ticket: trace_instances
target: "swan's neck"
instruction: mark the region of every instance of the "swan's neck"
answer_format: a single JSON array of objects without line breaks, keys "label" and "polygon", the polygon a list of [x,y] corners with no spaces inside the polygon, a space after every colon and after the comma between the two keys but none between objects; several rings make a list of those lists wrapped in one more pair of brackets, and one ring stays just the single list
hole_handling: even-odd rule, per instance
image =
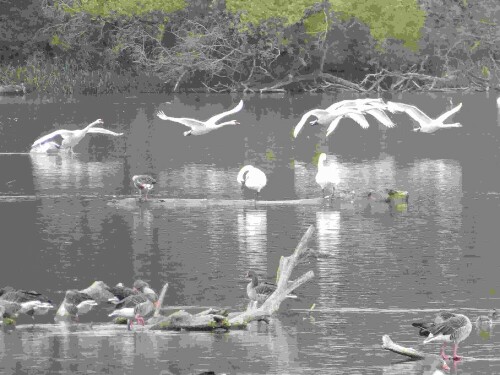
[{"label": "swan's neck", "polygon": [[454,128],[461,127],[463,126],[459,123],[453,123],[449,124],[445,124],[439,125],[443,128]]},{"label": "swan's neck", "polygon": [[99,124],[99,120],[97,120],[93,122],[83,129],[86,132],[91,128]]},{"label": "swan's neck", "polygon": [[217,128],[218,128],[228,125],[236,125],[235,123],[231,121],[226,121],[228,122],[225,122],[217,124],[212,125],[212,127]]}]

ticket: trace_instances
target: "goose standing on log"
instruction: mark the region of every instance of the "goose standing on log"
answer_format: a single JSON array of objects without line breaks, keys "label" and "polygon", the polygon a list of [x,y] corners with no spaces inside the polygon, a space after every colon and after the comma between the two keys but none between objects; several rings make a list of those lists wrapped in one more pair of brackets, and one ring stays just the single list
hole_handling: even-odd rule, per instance
[{"label": "goose standing on log", "polygon": [[166,116],[163,111],[158,111],[156,114],[159,118],[163,120],[176,122],[191,128],[190,130],[183,132],[184,136],[195,135],[200,135],[208,133],[213,130],[218,129],[226,125],[239,125],[239,122],[235,120],[228,121],[221,123],[216,123],[223,118],[238,112],[243,108],[243,100],[240,100],[237,106],[230,110],[219,114],[212,117],[205,121],[202,121],[190,118],[178,118]]},{"label": "goose standing on log", "polygon": [[[84,138],[87,133],[96,134],[105,134],[115,136],[120,136],[124,133],[117,133],[103,128],[95,127],[96,125],[103,124],[103,120],[99,119],[82,129],[72,130],[60,129],[42,137],[34,142],[31,148],[30,152],[35,153],[57,151],[68,151],[73,152],[73,148]],[[57,140],[62,140],[61,143],[57,143]]]},{"label": "goose standing on log", "polygon": [[318,160],[318,170],[315,178],[317,184],[322,188],[322,195],[325,199],[325,190],[331,187],[332,191],[330,196],[330,200],[333,199],[336,186],[339,184],[340,180],[339,174],[337,169],[335,166],[326,164],[326,159],[327,157],[325,153],[321,153]]},{"label": "goose standing on log", "polygon": [[20,305],[19,312],[29,315],[34,320],[34,315],[43,315],[47,314],[49,310],[54,308],[51,300],[47,297],[42,294],[35,291],[15,290],[12,288],[9,287],[2,289],[2,294],[0,297],[0,301],[5,301],[15,303]]},{"label": "goose standing on log", "polygon": [[89,295],[80,291],[76,290],[67,290],[65,296],[64,300],[61,306],[60,310],[56,316],[56,321],[62,317],[69,317],[73,320],[79,322],[79,316],[88,313],[93,307],[99,304]]},{"label": "goose standing on log", "polygon": [[418,122],[419,126],[413,129],[414,132],[433,133],[440,129],[447,128],[456,128],[463,126],[459,123],[444,124],[443,122],[462,108],[462,102],[452,109],[444,113],[436,119],[431,118],[417,107],[405,103],[388,101],[387,104],[388,108],[392,113],[401,112],[405,112],[413,119]]},{"label": "goose standing on log", "polygon": [[137,280],[134,284],[134,290],[138,291],[138,294],[131,295],[116,304],[115,309],[108,317],[121,317],[127,319],[127,327],[130,331],[134,321],[144,326],[145,324],[144,319],[152,315],[154,312],[158,303],[158,295],[150,288],[149,284],[141,280]]},{"label": "goose standing on log", "polygon": [[260,191],[266,186],[267,182],[267,178],[264,172],[257,168],[250,165],[245,165],[239,172],[237,176],[237,182],[240,183],[241,187],[245,187],[256,192],[255,197],[255,203],[258,198]]},{"label": "goose standing on log", "polygon": [[[246,277],[251,279],[247,286],[247,295],[250,301],[263,302],[277,289],[277,285],[272,283],[264,282],[260,283],[257,274],[253,271],[247,271]],[[299,298],[294,294],[289,294],[286,298]]]},{"label": "goose standing on log", "polygon": [[454,344],[453,355],[453,360],[457,361],[461,359],[461,358],[457,353],[459,343],[465,340],[470,334],[472,330],[472,324],[468,317],[464,315],[447,312],[442,312],[436,316],[434,320],[430,322],[420,322],[412,323],[413,326],[420,328],[420,335],[427,336],[423,343],[425,344],[434,341],[443,342],[440,353],[441,357],[445,360],[449,360],[449,356],[445,354],[446,343],[450,342]]},{"label": "goose standing on log", "polygon": [[156,180],[152,177],[148,175],[134,175],[132,178],[133,183],[136,188],[139,189],[139,193],[142,199],[142,191],[145,191],[145,200],[147,200],[147,196],[149,191],[153,189],[156,182]]}]

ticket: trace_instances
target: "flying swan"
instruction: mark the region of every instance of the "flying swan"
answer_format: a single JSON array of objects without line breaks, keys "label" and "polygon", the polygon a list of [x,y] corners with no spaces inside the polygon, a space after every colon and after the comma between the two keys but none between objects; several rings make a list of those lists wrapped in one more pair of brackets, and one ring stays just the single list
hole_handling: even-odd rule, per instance
[{"label": "flying swan", "polygon": [[412,105],[399,102],[392,102],[387,102],[388,110],[394,113],[397,112],[405,112],[413,119],[419,123],[419,127],[413,129],[414,132],[433,133],[442,128],[453,128],[462,127],[461,123],[456,123],[444,124],[444,121],[461,109],[463,103],[461,103],[452,109],[444,113],[436,119],[432,119],[418,108]]},{"label": "flying swan", "polygon": [[165,120],[176,122],[191,128],[190,130],[183,132],[184,136],[193,135],[200,135],[208,133],[213,130],[220,128],[226,125],[238,125],[239,121],[233,120],[217,124],[217,122],[223,118],[238,112],[243,108],[243,100],[240,100],[237,106],[230,110],[219,114],[212,117],[205,121],[198,120],[189,118],[178,118],[166,116],[163,111],[158,111],[156,114],[160,119]]},{"label": "flying swan", "polygon": [[392,120],[383,112],[388,109],[387,104],[381,99],[357,99],[355,100],[345,100],[334,104],[325,109],[314,109],[304,114],[299,122],[296,126],[293,133],[295,139],[310,116],[315,116],[317,119],[310,122],[311,125],[321,124],[322,125],[329,125],[327,132],[327,136],[333,132],[342,118],[347,117],[352,119],[365,129],[370,126],[365,117],[365,114],[370,114],[385,126],[391,128],[395,126]]},{"label": "flying swan", "polygon": [[[82,129],[72,130],[60,129],[42,137],[34,142],[31,148],[30,152],[46,152],[68,150],[72,153],[74,147],[84,138],[87,133],[104,134],[115,136],[120,136],[124,133],[118,133],[102,128],[94,127],[99,124],[103,124],[103,120],[99,119]],[[62,143],[57,143],[58,138],[62,138]]]}]

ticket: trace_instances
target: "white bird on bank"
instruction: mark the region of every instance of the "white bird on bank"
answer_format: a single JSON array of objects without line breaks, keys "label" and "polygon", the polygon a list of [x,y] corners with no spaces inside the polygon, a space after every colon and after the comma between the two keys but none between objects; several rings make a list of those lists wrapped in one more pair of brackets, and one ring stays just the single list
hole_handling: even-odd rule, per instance
[{"label": "white bird on bank", "polygon": [[419,127],[413,129],[414,132],[433,133],[442,128],[453,128],[462,127],[461,123],[456,123],[444,124],[444,121],[462,108],[462,102],[454,108],[444,113],[436,119],[432,119],[418,108],[414,106],[404,103],[387,101],[388,110],[394,113],[397,112],[405,112],[413,119],[419,123]]},{"label": "white bird on bank", "polygon": [[[103,120],[99,119],[82,129],[72,130],[60,129],[42,137],[34,142],[31,148],[30,152],[46,152],[68,150],[72,153],[74,147],[84,138],[87,133],[98,134],[105,134],[115,136],[120,136],[124,133],[118,133],[102,128],[95,127],[96,125],[103,124]],[[59,145],[56,140],[63,138]]]},{"label": "white bird on bank", "polygon": [[238,112],[243,108],[243,100],[240,100],[237,106],[230,110],[219,114],[212,117],[205,121],[202,121],[190,118],[178,118],[166,116],[163,111],[159,111],[155,114],[161,119],[176,122],[191,128],[192,129],[184,132],[184,136],[193,135],[200,135],[208,133],[213,130],[218,129],[226,125],[238,125],[239,121],[233,120],[217,124],[217,122],[223,118]]},{"label": "white bird on bank", "polygon": [[142,192],[144,189],[145,193],[145,200],[147,200],[147,196],[149,191],[153,189],[156,182],[156,180],[152,177],[148,175],[134,175],[132,178],[133,185],[138,189],[142,199]]},{"label": "white bird on bank", "polygon": [[326,164],[326,159],[327,157],[325,153],[321,153],[318,160],[318,170],[315,178],[317,183],[321,187],[324,199],[325,197],[325,189],[332,188],[332,193],[329,200],[333,199],[336,186],[340,183],[340,179],[337,168],[335,166]]},{"label": "white bird on bank", "polygon": [[238,172],[237,179],[238,183],[240,183],[242,187],[244,186],[256,192],[255,199],[256,201],[262,188],[266,186],[267,182],[267,178],[264,172],[257,168],[250,165],[246,165]]},{"label": "white bird on bank", "polygon": [[311,125],[321,124],[322,125],[329,125],[327,132],[327,136],[333,132],[342,118],[347,117],[352,119],[358,123],[364,129],[368,128],[369,124],[365,118],[365,114],[370,114],[384,125],[390,128],[395,126],[391,119],[383,112],[388,109],[386,103],[381,99],[359,99],[355,100],[346,100],[333,104],[325,109],[314,109],[304,114],[294,130],[293,134],[295,139],[310,116],[315,116],[317,119],[310,122]]}]

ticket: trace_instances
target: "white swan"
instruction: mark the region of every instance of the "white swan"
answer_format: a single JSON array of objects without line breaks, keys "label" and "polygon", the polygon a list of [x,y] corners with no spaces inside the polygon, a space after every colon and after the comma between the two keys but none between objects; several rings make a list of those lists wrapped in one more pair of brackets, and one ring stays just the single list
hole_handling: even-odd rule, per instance
[{"label": "white swan", "polygon": [[332,189],[332,193],[330,197],[330,201],[333,198],[336,185],[340,182],[340,178],[337,169],[333,165],[329,167],[326,163],[326,159],[327,157],[325,153],[321,153],[318,160],[318,170],[315,178],[317,183],[321,187],[324,199],[325,195],[325,189],[330,188]]},{"label": "white swan", "polygon": [[265,187],[267,183],[267,178],[264,172],[257,168],[250,165],[245,165],[239,172],[237,176],[237,180],[241,185],[242,187],[245,186],[249,189],[256,191],[255,201],[258,197],[258,195],[263,187]]},{"label": "white swan", "polygon": [[444,124],[444,121],[455,113],[459,111],[462,106],[462,102],[454,108],[444,113],[436,119],[432,119],[418,108],[412,105],[399,102],[393,102],[389,101],[387,104],[389,110],[394,113],[397,112],[405,112],[412,118],[419,123],[419,127],[412,129],[416,132],[429,133],[433,133],[438,130],[444,128],[453,128],[462,127],[461,123],[456,123]]},{"label": "white swan", "polygon": [[[99,119],[82,129],[72,130],[60,129],[42,137],[34,142],[31,148],[30,152],[47,152],[59,150],[68,150],[73,152],[73,148],[84,138],[87,133],[105,134],[115,136],[120,136],[124,133],[116,133],[106,129],[94,127],[99,124],[103,124],[103,120]],[[62,138],[62,142],[59,144],[55,141],[58,137]]]},{"label": "white swan", "polygon": [[369,124],[364,116],[366,114],[370,114],[384,125],[390,128],[395,126],[391,119],[385,114],[384,110],[388,110],[387,104],[381,99],[359,99],[355,100],[346,100],[333,104],[325,109],[314,109],[304,114],[294,130],[293,135],[295,139],[307,120],[311,115],[318,118],[310,122],[311,125],[321,124],[322,125],[329,125],[327,132],[327,136],[333,132],[342,118],[347,117],[352,119],[365,129],[369,127]]},{"label": "white swan", "polygon": [[243,100],[240,100],[237,106],[230,110],[219,114],[212,117],[205,121],[198,120],[189,118],[177,118],[166,116],[163,111],[159,111],[155,114],[161,119],[176,122],[191,128],[192,129],[184,132],[184,136],[193,135],[200,135],[205,134],[211,131],[222,127],[226,125],[238,125],[239,121],[233,120],[217,124],[217,122],[223,118],[235,113],[239,112],[243,107]]}]

